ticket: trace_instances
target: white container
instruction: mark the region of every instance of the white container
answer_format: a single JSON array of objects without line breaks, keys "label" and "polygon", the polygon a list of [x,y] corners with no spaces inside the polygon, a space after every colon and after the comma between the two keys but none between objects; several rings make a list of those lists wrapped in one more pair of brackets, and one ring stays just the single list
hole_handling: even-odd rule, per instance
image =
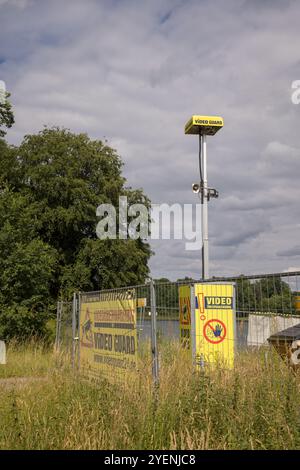
[{"label": "white container", "polygon": [[6,365],[6,346],[4,341],[0,341],[0,364],[4,365],[5,363]]}]

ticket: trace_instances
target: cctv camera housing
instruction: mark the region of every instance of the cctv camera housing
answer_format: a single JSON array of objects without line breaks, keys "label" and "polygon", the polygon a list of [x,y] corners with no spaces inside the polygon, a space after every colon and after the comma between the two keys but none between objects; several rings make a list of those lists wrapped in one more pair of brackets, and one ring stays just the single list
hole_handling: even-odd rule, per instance
[{"label": "cctv camera housing", "polygon": [[192,189],[194,193],[199,193],[200,189],[200,184],[196,183],[193,183],[192,185]]}]

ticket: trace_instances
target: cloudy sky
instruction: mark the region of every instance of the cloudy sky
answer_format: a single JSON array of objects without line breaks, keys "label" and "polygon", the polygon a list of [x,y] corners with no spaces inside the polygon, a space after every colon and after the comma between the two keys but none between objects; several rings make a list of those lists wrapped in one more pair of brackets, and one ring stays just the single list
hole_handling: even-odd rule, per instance
[{"label": "cloudy sky", "polygon": [[[191,184],[198,180],[197,137],[184,135],[184,124],[192,114],[216,114],[224,117],[225,127],[214,137],[208,138],[208,160],[209,184],[220,191],[220,199],[209,202],[210,270],[211,275],[275,272],[300,268],[300,105],[292,103],[292,82],[300,78],[300,0],[161,0],[142,1],[134,0],[0,0],[0,77],[12,94],[16,123],[7,135],[10,143],[19,143],[25,134],[40,131],[44,125],[60,125],[77,132],[87,132],[92,138],[107,139],[123,158],[125,176],[132,187],[142,187],[154,203],[197,203],[197,197],[191,192]],[[152,274],[173,279],[187,275],[199,277],[201,270],[200,252],[185,250],[185,240],[159,240],[152,243],[155,254],[151,261]]]}]

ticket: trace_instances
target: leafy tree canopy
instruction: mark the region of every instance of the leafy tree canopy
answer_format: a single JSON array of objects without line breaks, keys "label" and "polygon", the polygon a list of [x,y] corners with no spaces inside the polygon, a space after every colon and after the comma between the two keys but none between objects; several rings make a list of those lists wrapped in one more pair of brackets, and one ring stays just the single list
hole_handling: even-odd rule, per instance
[{"label": "leafy tree canopy", "polygon": [[53,314],[57,297],[65,298],[75,290],[96,290],[140,283],[144,282],[148,274],[148,262],[151,252],[149,244],[141,240],[99,240],[96,235],[96,207],[102,203],[111,203],[117,208],[119,195],[126,195],[129,203],[143,203],[149,206],[150,202],[141,189],[134,190],[126,185],[126,181],[122,174],[122,161],[115,151],[104,142],[90,139],[86,134],[76,134],[62,128],[45,128],[37,134],[25,136],[19,148],[10,146],[0,139],[0,251],[0,337],[19,336],[35,333],[43,333],[46,319]]},{"label": "leafy tree canopy", "polygon": [[1,129],[1,127],[7,128],[11,128],[14,123],[14,117],[11,104],[9,100],[10,95],[9,93],[5,93],[5,100],[0,100],[0,134],[0,138],[5,136],[7,132],[3,129]]}]

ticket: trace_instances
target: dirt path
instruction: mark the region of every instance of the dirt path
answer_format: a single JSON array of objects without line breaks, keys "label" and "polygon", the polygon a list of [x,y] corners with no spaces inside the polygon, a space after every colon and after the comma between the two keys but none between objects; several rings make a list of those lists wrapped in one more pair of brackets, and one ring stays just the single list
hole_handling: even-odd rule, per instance
[{"label": "dirt path", "polygon": [[2,387],[9,390],[9,389],[13,389],[23,387],[27,385],[29,385],[33,382],[40,381],[45,381],[48,379],[45,377],[11,377],[9,378],[1,378],[0,381],[0,385],[1,389]]}]

